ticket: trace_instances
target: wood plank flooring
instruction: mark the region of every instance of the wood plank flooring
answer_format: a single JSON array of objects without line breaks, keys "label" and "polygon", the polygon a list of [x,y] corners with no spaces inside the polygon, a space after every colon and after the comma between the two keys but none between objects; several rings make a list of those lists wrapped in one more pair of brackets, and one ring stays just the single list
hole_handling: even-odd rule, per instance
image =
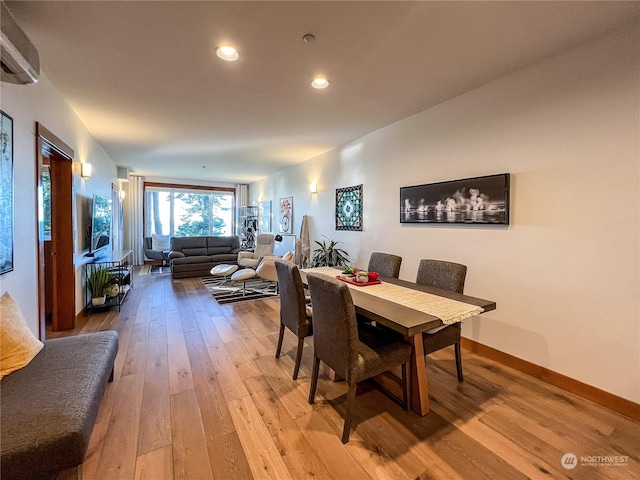
[{"label": "wood plank flooring", "polygon": [[[424,418],[406,411],[366,381],[358,387],[353,431],[349,444],[343,445],[340,440],[346,404],[346,385],[320,377],[316,405],[307,404],[311,371],[312,339],[307,339],[298,381],[291,380],[297,339],[287,331],[280,360],[274,358],[279,318],[279,298],[218,306],[198,278],[174,280],[167,274],[150,275],[144,267],[136,272],[134,287],[121,308],[90,316],[74,330],[49,337],[113,329],[120,333],[120,349],[116,360],[115,379],[107,387],[84,464],[75,472],[67,472],[59,478],[81,478],[85,480],[142,479],[412,479],[640,479],[639,423],[464,350],[465,382],[457,383],[452,347],[431,355],[427,361],[432,412]],[[593,466],[582,465],[582,457],[618,456],[619,466],[606,466],[603,459],[590,458]],[[560,460],[567,452],[577,455],[576,468],[565,469]]]}]

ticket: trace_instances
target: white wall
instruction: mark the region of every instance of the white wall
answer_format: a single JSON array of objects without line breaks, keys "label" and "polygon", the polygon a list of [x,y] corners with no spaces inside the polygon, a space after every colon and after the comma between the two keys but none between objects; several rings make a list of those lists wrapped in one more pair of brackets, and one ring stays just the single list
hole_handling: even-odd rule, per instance
[{"label": "white wall", "polygon": [[[387,251],[403,256],[401,278],[414,280],[419,258],[439,258],[463,263],[469,266],[465,293],[497,301],[497,309],[464,324],[464,336],[633,401],[640,402],[639,257],[640,234],[639,213],[639,37],[637,27],[613,34],[512,74],[251,185],[250,200],[273,200],[276,211],[279,197],[294,196],[294,232],[298,232],[303,214],[309,214],[312,240],[324,235],[343,242],[355,265],[366,265],[371,250]],[[497,173],[512,173],[511,225],[507,228],[487,228],[399,224],[399,187]],[[335,188],[364,183],[364,232],[337,232],[334,225]],[[309,194],[309,182],[318,181],[319,194]]]},{"label": "white wall", "polygon": [[74,150],[76,162],[87,161],[93,165],[93,173],[91,179],[82,179],[79,175],[79,165],[74,163],[74,186],[76,205],[76,239],[74,247],[76,255],[76,312],[80,312],[84,305],[84,293],[81,281],[81,266],[85,261],[82,250],[84,227],[81,214],[85,197],[91,199],[94,192],[111,199],[111,182],[116,183],[116,167],[110,158],[91,136],[84,125],[44,74],[36,85],[21,86],[0,82],[0,108],[14,119],[14,206],[15,210],[14,233],[14,270],[0,277],[0,293],[7,291],[15,298],[34,332],[38,331],[37,254],[36,196],[35,189],[35,166],[36,122],[40,123]]}]

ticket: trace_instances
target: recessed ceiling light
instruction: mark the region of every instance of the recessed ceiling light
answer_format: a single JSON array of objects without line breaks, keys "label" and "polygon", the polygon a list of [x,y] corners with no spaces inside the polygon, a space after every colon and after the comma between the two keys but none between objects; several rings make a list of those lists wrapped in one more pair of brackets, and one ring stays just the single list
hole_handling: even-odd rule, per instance
[{"label": "recessed ceiling light", "polygon": [[311,82],[311,86],[314,88],[319,89],[323,89],[327,88],[330,84],[330,82],[325,78],[321,77],[317,77]]},{"label": "recessed ceiling light", "polygon": [[217,56],[221,59],[227,61],[236,61],[239,57],[238,51],[233,47],[229,45],[223,45],[218,47],[216,51]]}]

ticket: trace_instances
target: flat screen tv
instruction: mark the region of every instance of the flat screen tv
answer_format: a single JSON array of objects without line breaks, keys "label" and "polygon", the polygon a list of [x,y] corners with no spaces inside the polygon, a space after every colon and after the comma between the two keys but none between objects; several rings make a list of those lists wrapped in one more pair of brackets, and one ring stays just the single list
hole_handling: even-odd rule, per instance
[{"label": "flat screen tv", "polygon": [[108,250],[111,244],[111,227],[112,217],[111,200],[94,193],[93,200],[91,226],[91,231],[90,254],[92,255],[101,250]]}]

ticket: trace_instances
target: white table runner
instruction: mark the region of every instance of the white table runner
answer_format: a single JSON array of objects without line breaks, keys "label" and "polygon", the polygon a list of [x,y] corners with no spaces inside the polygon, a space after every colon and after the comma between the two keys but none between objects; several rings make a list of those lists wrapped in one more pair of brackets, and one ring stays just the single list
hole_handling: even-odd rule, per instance
[{"label": "white table runner", "polygon": [[[380,284],[367,286],[357,286],[344,282],[351,288],[376,297],[437,317],[446,325],[460,322],[465,319],[481,313],[485,310],[481,307],[400,286],[384,282]],[[316,268],[305,269],[301,271],[323,274],[334,278],[339,274],[336,269],[329,267],[320,267]]]}]

